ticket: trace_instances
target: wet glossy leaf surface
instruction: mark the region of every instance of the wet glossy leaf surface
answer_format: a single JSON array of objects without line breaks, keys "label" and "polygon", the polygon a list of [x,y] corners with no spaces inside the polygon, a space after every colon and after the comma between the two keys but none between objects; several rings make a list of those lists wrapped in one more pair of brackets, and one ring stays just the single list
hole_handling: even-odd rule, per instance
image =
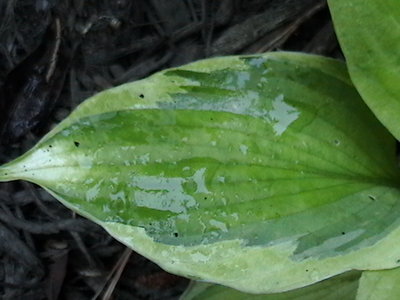
[{"label": "wet glossy leaf surface", "polygon": [[277,53],[255,56],[217,58],[158,73],[148,79],[106,91],[88,100],[26,155],[0,169],[0,180],[25,179],[41,185],[67,206],[100,224],[118,239],[172,272],[187,276],[206,279],[251,292],[271,292],[296,288],[354,268],[384,268],[398,265],[397,250],[386,246],[400,235],[398,215],[399,176],[395,161],[395,142],[363,103],[350,83],[344,65],[333,60],[299,54]]},{"label": "wet glossy leaf surface", "polygon": [[348,65],[350,74],[355,85],[365,101],[379,119],[391,132],[396,138],[400,140],[400,123],[398,117],[400,113],[400,71],[400,62],[398,54],[400,50],[400,3],[396,0],[390,0],[382,2],[371,0],[331,0],[329,4],[338,37]]}]

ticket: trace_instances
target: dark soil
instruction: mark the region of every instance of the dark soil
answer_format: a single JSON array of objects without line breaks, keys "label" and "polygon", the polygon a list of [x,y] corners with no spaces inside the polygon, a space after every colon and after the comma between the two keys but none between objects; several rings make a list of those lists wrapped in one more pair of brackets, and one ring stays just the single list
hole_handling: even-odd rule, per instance
[{"label": "dark soil", "polygon": [[[213,56],[281,50],[300,51],[337,57],[341,56],[325,1],[321,0],[167,0],[134,1],[130,0],[97,1],[71,0],[0,0],[0,163],[4,163],[26,151],[83,100],[100,91],[125,82],[136,80],[162,69]],[[75,215],[38,187],[25,182],[0,183],[0,299],[177,299],[188,284],[188,280],[165,272],[155,265],[117,242],[96,225]]]}]

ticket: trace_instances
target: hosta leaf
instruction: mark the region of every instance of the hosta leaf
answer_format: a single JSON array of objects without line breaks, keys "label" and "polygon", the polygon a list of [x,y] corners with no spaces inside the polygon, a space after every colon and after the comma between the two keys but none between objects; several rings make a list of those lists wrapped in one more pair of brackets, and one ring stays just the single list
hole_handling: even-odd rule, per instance
[{"label": "hosta leaf", "polygon": [[248,294],[226,287],[218,285],[201,282],[192,281],[185,293],[181,296],[180,300],[219,300],[223,299],[236,300],[322,300],[320,299],[329,300],[355,300],[361,272],[354,271],[339,275],[312,285],[302,288],[286,292],[275,294]]},{"label": "hosta leaf", "polygon": [[380,120],[391,132],[396,138],[400,140],[400,122],[398,117],[400,113],[400,58],[398,54],[400,50],[400,2],[396,0],[379,1],[373,0],[330,0],[329,3],[338,37],[343,51],[345,55],[351,77],[356,87],[367,104]]},{"label": "hosta leaf", "polygon": [[0,169],[0,180],[25,179],[41,185],[67,206],[101,225],[119,240],[156,262],[167,270],[190,277],[201,278],[251,292],[274,292],[303,286],[353,268],[365,269],[398,267],[399,253],[392,244],[400,235],[398,214],[400,193],[398,189],[399,175],[396,165],[394,140],[363,103],[350,82],[343,64],[330,59],[290,53],[276,53],[263,55],[211,59],[156,74],[148,79],[106,91],[86,102],[28,153]]},{"label": "hosta leaf", "polygon": [[399,299],[400,293],[400,268],[390,270],[374,271],[365,271],[362,275],[360,281],[356,300],[370,300],[374,299],[385,300],[395,300]]}]

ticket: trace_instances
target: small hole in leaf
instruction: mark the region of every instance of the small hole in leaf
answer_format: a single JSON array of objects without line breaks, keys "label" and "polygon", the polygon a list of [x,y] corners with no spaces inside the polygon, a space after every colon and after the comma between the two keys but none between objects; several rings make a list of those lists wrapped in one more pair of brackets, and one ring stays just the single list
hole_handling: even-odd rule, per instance
[{"label": "small hole in leaf", "polygon": [[180,235],[176,232],[173,233],[174,237],[178,237]]},{"label": "small hole in leaf", "polygon": [[144,98],[144,95],[142,94],[139,95],[140,98]]},{"label": "small hole in leaf", "polygon": [[207,200],[207,197],[204,197],[204,200]]},{"label": "small hole in leaf", "polygon": [[52,148],[52,145],[49,145],[49,148]]},{"label": "small hole in leaf", "polygon": [[342,232],[342,235],[345,235],[345,232]]},{"label": "small hole in leaf", "polygon": [[80,143],[76,141],[74,141],[74,145],[77,147],[81,146],[80,145]]}]

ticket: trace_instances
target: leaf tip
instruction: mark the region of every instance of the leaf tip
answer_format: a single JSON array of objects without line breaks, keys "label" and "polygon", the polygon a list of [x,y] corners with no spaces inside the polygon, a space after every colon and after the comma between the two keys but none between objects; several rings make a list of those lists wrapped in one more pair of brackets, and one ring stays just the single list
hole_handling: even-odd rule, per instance
[{"label": "leaf tip", "polygon": [[[0,182],[7,182],[15,180],[21,179],[21,176],[18,164],[13,163],[15,162],[11,162],[0,166]],[[23,166],[23,171],[26,172],[28,171],[26,167],[27,166]]]},{"label": "leaf tip", "polygon": [[3,166],[1,166],[0,169],[0,182],[3,182],[10,181],[9,175],[10,177],[10,173],[8,169],[9,168],[7,168]]}]

